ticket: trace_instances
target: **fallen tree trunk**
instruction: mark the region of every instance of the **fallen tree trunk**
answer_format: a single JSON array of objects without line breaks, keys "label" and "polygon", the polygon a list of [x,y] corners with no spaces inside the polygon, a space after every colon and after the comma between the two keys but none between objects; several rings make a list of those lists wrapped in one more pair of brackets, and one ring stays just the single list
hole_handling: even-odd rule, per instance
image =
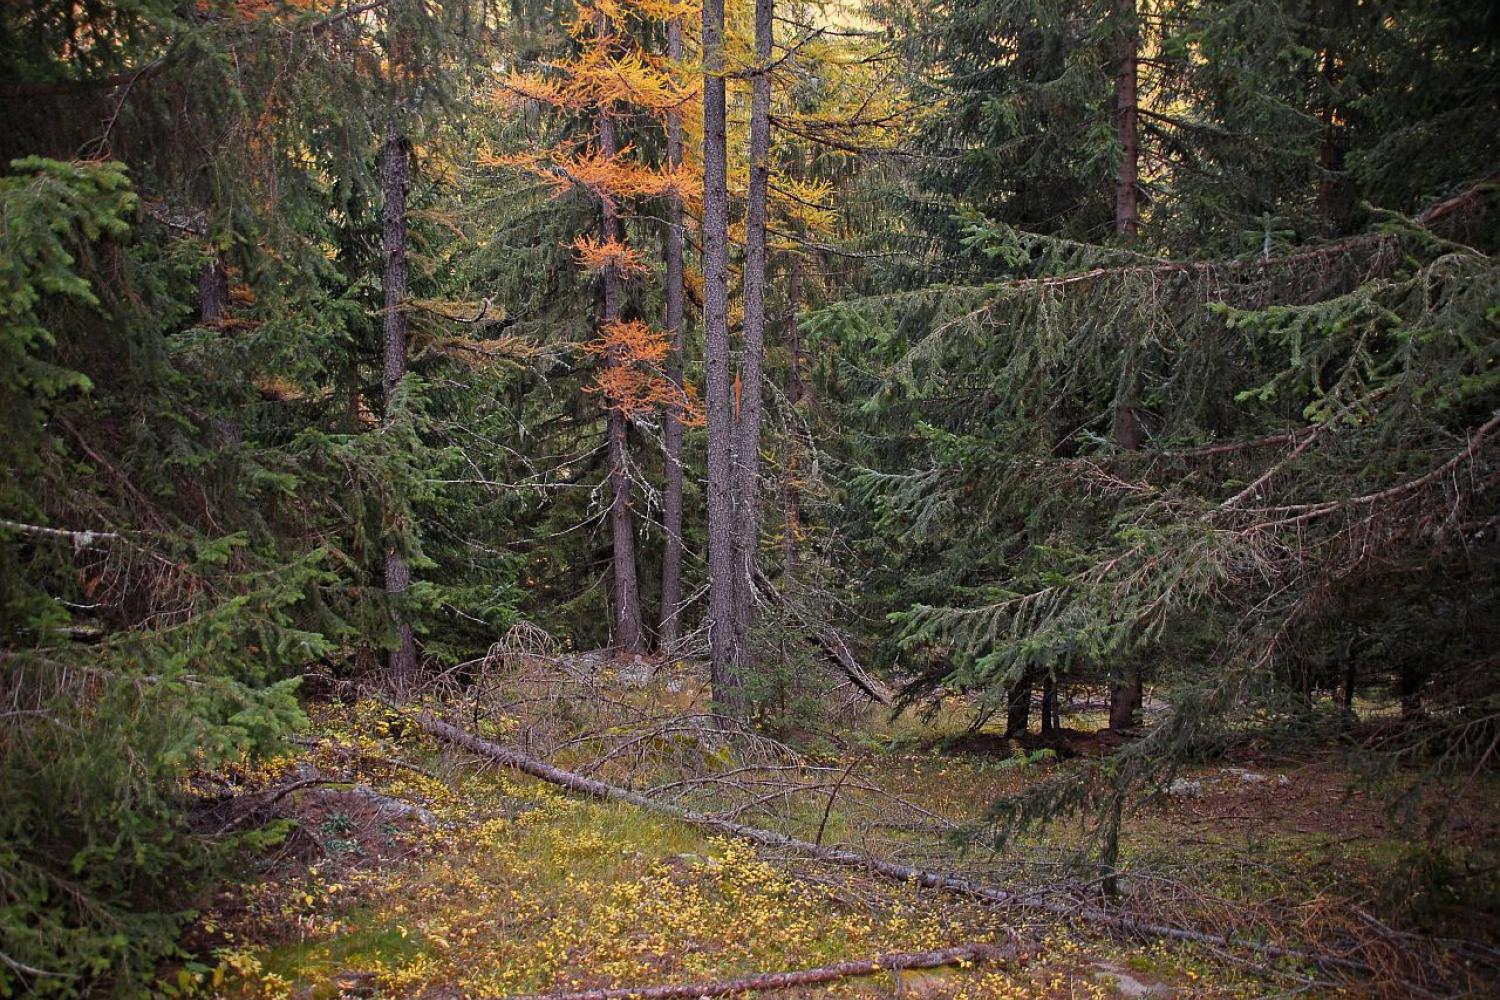
[{"label": "fallen tree trunk", "polygon": [[1092,905],[1060,901],[1033,894],[1016,893],[948,873],[904,865],[845,848],[829,847],[761,828],[754,827],[652,799],[645,795],[562,769],[514,749],[480,738],[424,712],[417,722],[429,734],[514,769],[578,793],[603,800],[624,802],[679,819],[686,823],[765,846],[789,851],[830,864],[866,870],[891,879],[998,904],[1047,913],[1063,919],[1079,920],[1139,937],[1152,937],[1247,951],[1269,958],[1285,958],[1367,976],[1372,971],[1367,963],[1339,956],[1320,954],[1188,928],[1136,919]]},{"label": "fallen tree trunk", "polygon": [[514,1000],[653,1000],[693,999],[700,997],[718,997],[744,992],[794,988],[831,982],[839,979],[871,975],[883,971],[935,968],[970,961],[1001,963],[1021,958],[1019,948],[1013,945],[1004,947],[988,944],[971,944],[932,951],[892,953],[868,959],[853,960],[815,968],[756,974],[735,979],[685,984],[600,989],[532,995]]}]

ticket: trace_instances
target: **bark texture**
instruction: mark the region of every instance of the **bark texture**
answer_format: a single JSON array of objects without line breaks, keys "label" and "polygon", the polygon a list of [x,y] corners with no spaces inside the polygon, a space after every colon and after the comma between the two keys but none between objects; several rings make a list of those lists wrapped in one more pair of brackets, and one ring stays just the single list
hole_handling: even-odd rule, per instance
[{"label": "bark texture", "polygon": [[1116,732],[1124,732],[1135,728],[1139,723],[1139,712],[1143,698],[1143,682],[1139,664],[1132,663],[1125,668],[1121,677],[1111,685],[1110,710],[1110,729]]},{"label": "bark texture", "polygon": [[782,588],[788,598],[794,581],[800,553],[800,486],[798,477],[801,457],[800,425],[801,405],[807,391],[802,376],[802,345],[798,315],[801,299],[802,259],[794,254],[790,262],[787,287],[788,316],[785,340],[788,354],[787,401],[791,412],[787,429],[782,477],[783,530],[782,549]]},{"label": "bark texture", "polygon": [[[610,405],[607,415],[607,447],[611,490],[610,523],[612,543],[612,604],[614,641],[617,649],[628,654],[646,650],[636,563],[633,500],[629,471],[628,420],[618,407]],[[616,266],[607,266],[602,273],[603,297],[600,325],[607,325],[620,319],[621,277]],[[597,117],[600,152],[604,157],[613,157],[620,151],[615,124],[607,108],[600,108]],[[623,232],[616,206],[607,198],[601,198],[601,238],[607,241],[623,241]],[[612,348],[606,359],[606,366],[616,366],[623,362]],[[611,31],[608,19],[601,14],[597,25],[601,35]]]},{"label": "bark texture", "polygon": [[1043,679],[1043,690],[1041,702],[1041,736],[1046,737],[1054,736],[1059,728],[1058,707],[1058,686],[1056,676],[1050,669]]},{"label": "bark texture", "polygon": [[[658,633],[658,646],[666,652],[676,645],[681,634],[681,571],[683,552],[682,530],[684,473],[682,455],[684,431],[679,407],[669,407],[664,417],[664,438],[666,482],[663,500],[663,522],[664,540],[661,587],[661,614]],[[683,388],[684,310],[684,248],[683,209],[680,196],[674,192],[668,202],[665,239],[666,284],[665,325],[671,344],[667,375],[680,392]],[[675,171],[681,167],[683,156],[683,134],[680,112],[674,109],[667,115],[667,154],[669,166]],[[668,22],[668,56],[674,63],[682,58],[682,25],[679,17]]]},{"label": "bark texture", "polygon": [[[404,309],[408,291],[408,269],[406,204],[410,183],[409,148],[396,121],[392,119],[387,125],[382,158],[384,281],[383,396],[383,415],[387,424],[392,418],[392,401],[396,390],[407,369],[407,324]],[[393,541],[387,540],[385,556],[384,581],[386,594],[392,601],[392,618],[397,641],[388,658],[389,680],[397,691],[409,691],[417,682],[417,660],[413,632],[395,603],[411,584],[411,571],[405,559]]]},{"label": "bark texture", "polygon": [[206,326],[215,326],[227,319],[230,300],[230,292],[227,273],[221,256],[216,251],[210,262],[204,266],[199,276],[199,289],[200,323]]},{"label": "bark texture", "polygon": [[1034,672],[1028,668],[1007,693],[1007,721],[1004,735],[1009,738],[1023,736],[1028,732],[1034,679]]},{"label": "bark texture", "polygon": [[744,297],[744,328],[740,377],[741,397],[736,417],[733,453],[735,461],[734,600],[734,660],[744,669],[752,663],[751,640],[755,617],[754,574],[759,549],[760,507],[759,472],[764,345],[770,133],[771,65],[774,0],[754,0],[754,45],[755,67],[752,83],[749,131],[749,176],[746,216],[746,254],[743,279]]},{"label": "bark texture", "polygon": [[1115,114],[1121,157],[1116,184],[1116,200],[1115,221],[1117,234],[1133,238],[1139,231],[1138,186],[1139,141],[1137,84],[1138,80],[1138,26],[1135,0],[1116,0],[1116,47]]},{"label": "bark texture", "polygon": [[704,177],[703,232],[705,387],[708,444],[707,467],[707,511],[709,542],[709,633],[711,652],[711,679],[715,710],[730,718],[745,718],[748,713],[741,666],[735,657],[734,571],[735,567],[733,424],[728,327],[727,259],[728,225],[726,101],[724,50],[724,0],[705,0],[703,7],[704,109]]}]

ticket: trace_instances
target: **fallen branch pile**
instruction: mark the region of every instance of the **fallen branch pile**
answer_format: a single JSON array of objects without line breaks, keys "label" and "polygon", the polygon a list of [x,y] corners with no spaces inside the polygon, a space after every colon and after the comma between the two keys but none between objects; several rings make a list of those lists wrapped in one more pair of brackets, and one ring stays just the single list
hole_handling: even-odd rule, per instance
[{"label": "fallen branch pile", "polygon": [[852,960],[815,968],[756,974],[735,979],[687,984],[671,984],[646,987],[630,987],[551,993],[513,999],[518,1000],[672,1000],[676,998],[720,997],[745,992],[794,988],[831,982],[840,979],[871,975],[884,971],[933,968],[973,961],[1001,964],[1024,958],[1016,945],[971,944],[932,951],[892,953],[869,959]]}]

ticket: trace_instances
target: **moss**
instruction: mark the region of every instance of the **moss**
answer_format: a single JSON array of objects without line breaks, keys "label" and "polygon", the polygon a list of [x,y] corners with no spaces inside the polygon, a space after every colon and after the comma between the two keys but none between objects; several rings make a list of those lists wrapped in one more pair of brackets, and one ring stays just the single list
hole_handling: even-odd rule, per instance
[{"label": "moss", "polygon": [[311,988],[310,998],[339,996],[338,976],[342,973],[368,973],[380,968],[405,965],[433,950],[421,934],[403,930],[391,924],[376,910],[362,908],[346,913],[338,934],[315,940],[292,942],[264,949],[259,955],[264,972],[278,975],[289,982]]}]

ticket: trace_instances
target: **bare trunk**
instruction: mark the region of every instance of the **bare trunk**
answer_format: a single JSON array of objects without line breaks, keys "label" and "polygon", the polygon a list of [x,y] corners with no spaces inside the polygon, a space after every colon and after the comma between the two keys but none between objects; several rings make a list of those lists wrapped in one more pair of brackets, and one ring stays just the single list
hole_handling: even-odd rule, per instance
[{"label": "bare trunk", "polygon": [[1058,687],[1056,675],[1049,671],[1043,680],[1043,690],[1041,702],[1042,715],[1041,726],[1041,736],[1050,737],[1055,735],[1058,728],[1058,713],[1057,709],[1058,693]]},{"label": "bare trunk", "polygon": [[794,579],[799,554],[800,518],[800,489],[798,480],[800,447],[798,420],[800,404],[806,392],[801,373],[802,347],[797,311],[800,305],[802,272],[802,259],[794,254],[791,260],[788,279],[788,323],[786,336],[789,359],[787,386],[788,405],[791,412],[786,439],[782,486],[783,498],[783,588],[788,595]]},{"label": "bare trunk", "polygon": [[1004,735],[1009,739],[1026,735],[1028,731],[1034,678],[1033,672],[1028,668],[1007,693],[1007,723]]},{"label": "bare trunk", "polygon": [[1355,698],[1358,672],[1357,667],[1357,661],[1354,654],[1358,633],[1351,632],[1342,652],[1344,667],[1342,702],[1343,707],[1347,712],[1352,712]]},{"label": "bare trunk", "polygon": [[736,658],[734,598],[735,557],[733,427],[728,329],[727,259],[728,222],[725,63],[723,48],[724,0],[704,0],[703,9],[704,109],[704,179],[703,234],[705,385],[708,446],[707,465],[707,508],[709,543],[709,619],[713,700],[717,711],[734,719],[748,716],[741,663]]},{"label": "bare trunk", "polygon": [[735,498],[734,635],[737,663],[747,667],[752,661],[750,642],[754,623],[754,573],[759,547],[760,508],[759,471],[762,380],[764,353],[767,211],[769,173],[771,64],[774,0],[755,0],[755,73],[752,80],[750,119],[749,178],[746,223],[746,256],[744,270],[744,329],[741,371],[741,398],[736,419],[734,451]]},{"label": "bare trunk", "polygon": [[1335,89],[1337,82],[1337,64],[1332,45],[1324,49],[1321,72],[1327,92],[1321,116],[1323,139],[1319,159],[1320,173],[1318,199],[1320,212],[1325,221],[1331,222],[1335,213],[1335,172],[1342,167],[1342,155],[1337,143]]},{"label": "bare trunk", "polygon": [[[680,636],[683,497],[683,477],[682,451],[684,434],[680,409],[674,406],[667,409],[664,420],[664,442],[667,480],[663,500],[664,543],[661,588],[661,615],[658,641],[661,649],[668,650],[675,646]],[[669,201],[666,234],[666,330],[672,342],[667,374],[679,391],[683,389],[684,309],[684,242],[682,201],[674,191]],[[667,153],[669,166],[675,171],[681,168],[683,153],[682,123],[679,111],[671,110],[667,119]],[[682,58],[682,28],[680,19],[675,17],[668,23],[668,57],[674,62]]]},{"label": "bare trunk", "polygon": [[1116,185],[1115,217],[1116,233],[1133,238],[1139,230],[1139,213],[1137,199],[1139,151],[1138,109],[1137,97],[1138,42],[1135,0],[1116,0],[1116,23],[1117,52],[1115,116],[1119,142],[1122,150]]},{"label": "bare trunk", "polygon": [[[1123,673],[1110,684],[1110,730],[1121,732],[1134,728],[1141,702],[1142,678],[1139,663],[1131,663],[1125,667]],[[1142,425],[1134,402],[1138,397],[1138,378],[1132,365],[1121,388],[1115,411],[1115,436],[1120,446],[1129,451],[1139,451],[1142,441]]]},{"label": "bare trunk", "polygon": [[221,256],[215,251],[209,263],[204,266],[199,276],[199,285],[200,323],[205,326],[215,326],[227,319],[230,296],[227,272]]},{"label": "bare trunk", "polygon": [[1139,665],[1133,663],[1126,667],[1123,676],[1119,678],[1111,685],[1110,710],[1110,729],[1116,732],[1123,732],[1135,728],[1140,722],[1139,716],[1143,695],[1142,671]]},{"label": "bare trunk", "polygon": [[[618,650],[629,653],[644,652],[645,644],[636,565],[632,491],[629,476],[628,431],[626,415],[616,406],[610,405],[607,416],[607,445],[611,491],[610,522],[612,541],[612,601],[614,644]],[[621,278],[615,266],[607,266],[602,273],[603,297],[601,326],[618,321],[620,314]],[[618,142],[614,122],[607,109],[601,108],[597,117],[600,151],[607,159],[618,154]],[[602,239],[607,242],[623,240],[623,234],[616,208],[610,200],[602,199]],[[622,363],[615,349],[610,350],[605,365],[612,367]],[[609,31],[608,22],[601,14],[600,31]]]},{"label": "bare trunk", "polygon": [[1117,405],[1115,412],[1115,433],[1118,443],[1125,449],[1131,451],[1139,450],[1142,438],[1140,419],[1135,407],[1129,401]]},{"label": "bare trunk", "polygon": [[[388,123],[382,158],[384,279],[383,412],[385,421],[391,421],[394,394],[407,368],[407,337],[405,307],[408,288],[406,201],[410,183],[407,143],[393,118]],[[389,653],[388,668],[391,683],[397,691],[409,691],[417,682],[417,660],[413,632],[398,608],[399,599],[411,584],[411,569],[392,538],[386,542],[384,581],[396,635],[396,645]],[[396,524],[391,529],[396,532],[402,525]]]}]

